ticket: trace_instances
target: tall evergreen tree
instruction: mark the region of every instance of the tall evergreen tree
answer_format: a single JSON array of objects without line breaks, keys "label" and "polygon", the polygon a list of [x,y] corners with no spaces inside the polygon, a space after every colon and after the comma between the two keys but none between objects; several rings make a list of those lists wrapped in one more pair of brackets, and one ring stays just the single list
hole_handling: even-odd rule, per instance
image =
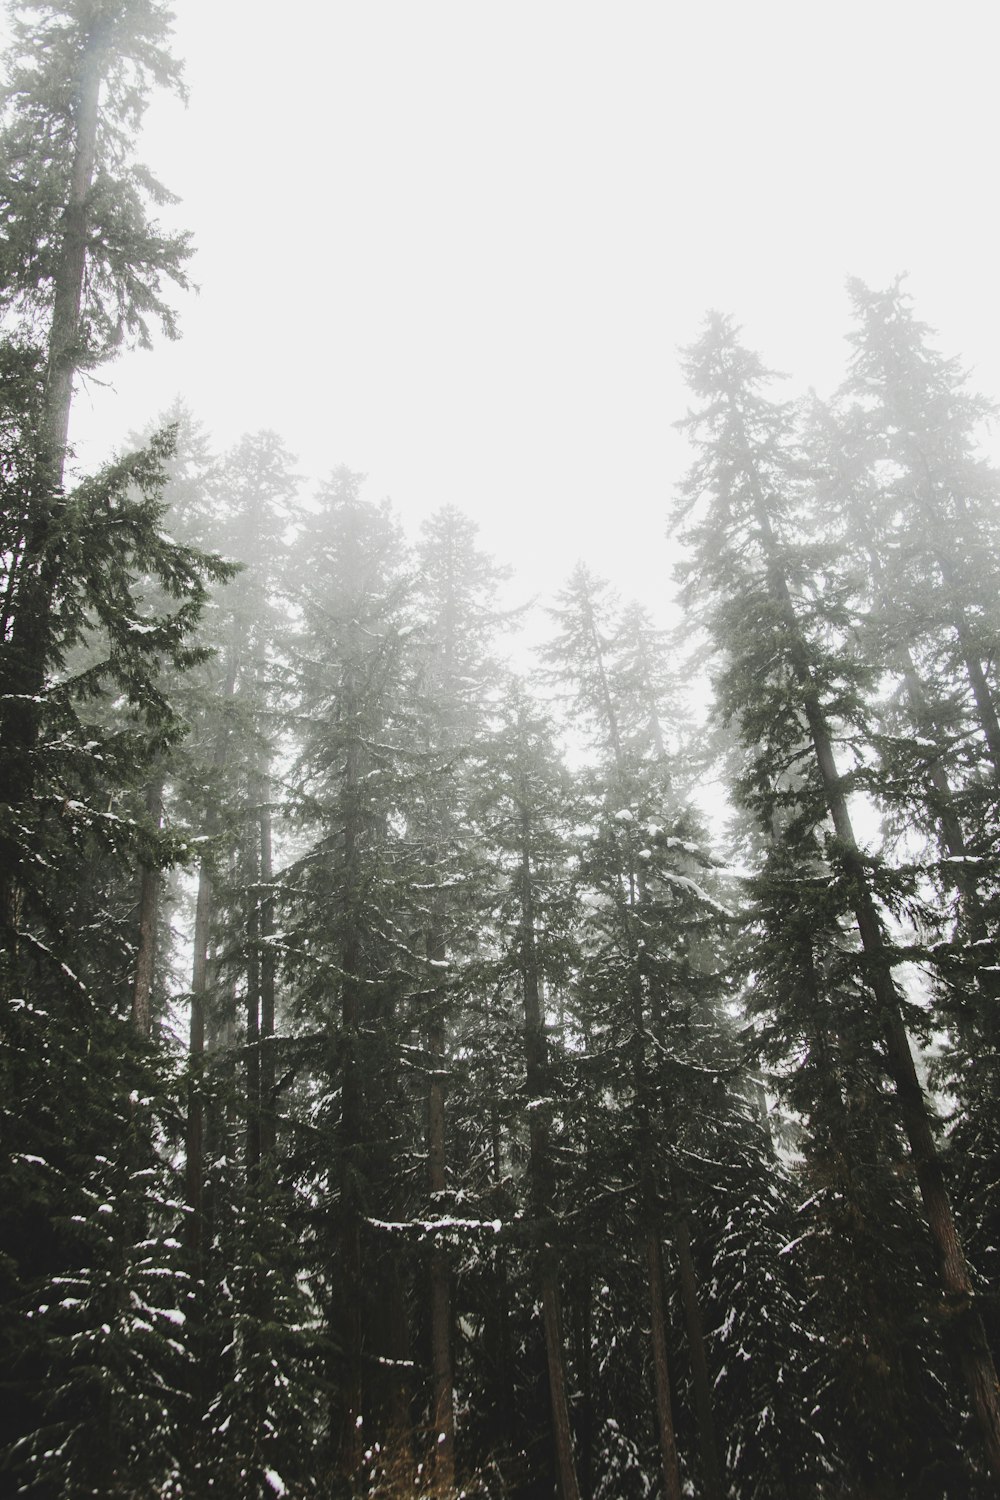
[{"label": "tall evergreen tree", "polygon": [[[416,605],[422,620],[423,660],[419,681],[421,740],[426,769],[408,800],[408,828],[411,838],[422,847],[426,870],[427,904],[425,944],[428,962],[442,972],[427,998],[425,1033],[428,1059],[427,1136],[428,1184],[433,1211],[442,1212],[448,1207],[446,1100],[449,1036],[456,1023],[451,1012],[463,993],[462,959],[468,959],[470,947],[469,919],[476,909],[467,892],[471,871],[468,758],[485,727],[487,700],[497,671],[490,654],[497,622],[494,596],[501,572],[477,547],[474,525],[451,506],[434,514],[423,527],[417,551]],[[446,1492],[455,1484],[451,1277],[447,1247],[440,1245],[431,1248],[429,1262],[432,1381],[432,1426],[436,1433],[435,1470]]]},{"label": "tall evergreen tree", "polygon": [[848,799],[852,779],[840,773],[835,745],[844,725],[856,739],[866,732],[858,678],[849,654],[836,650],[836,634],[846,623],[837,575],[804,549],[796,535],[798,493],[789,457],[789,414],[760,393],[766,375],[758,360],[741,348],[731,323],[715,316],[687,359],[686,373],[702,408],[687,424],[699,452],[685,490],[688,505],[706,502],[693,532],[697,589],[708,604],[715,643],[728,659],[719,680],[723,704],[750,755],[741,797],[769,823],[778,775],[801,766],[806,782],[799,814],[820,831],[829,880],[853,920],[859,973],[878,1047],[877,1059],[893,1086],[895,1107],[909,1146],[956,1349],[989,1467],[996,1473],[1000,1459],[996,1374],[986,1343],[937,1148],[930,1106],[919,1081],[907,1028],[919,1020],[892,974],[896,960],[880,900],[898,901],[903,893],[881,864],[862,851],[855,834]]},{"label": "tall evergreen tree", "polygon": [[580,1492],[573,1447],[562,1311],[561,1260],[566,1251],[565,1233],[561,1225],[557,1136],[566,1130],[559,1099],[558,1062],[553,1055],[547,1001],[551,988],[564,985],[573,950],[573,909],[566,838],[569,803],[567,779],[555,753],[550,726],[516,688],[502,709],[503,719],[485,757],[486,788],[481,811],[487,841],[504,876],[496,892],[498,902],[493,916],[497,977],[512,983],[521,1007],[527,1149],[527,1209],[533,1270],[540,1296],[555,1476],[561,1500],[577,1500]]},{"label": "tall evergreen tree", "polygon": [[[19,519],[7,553],[9,631],[0,660],[0,727],[6,751],[0,769],[0,801],[18,807],[29,799],[35,782],[35,747],[41,730],[46,674],[59,659],[59,607],[81,522],[93,525],[97,514],[80,516],[80,501],[92,507],[99,496],[85,488],[71,505],[62,493],[74,376],[104,359],[128,336],[147,342],[154,317],[173,332],[173,318],[160,292],[161,277],[183,282],[186,240],[160,234],[146,207],[168,196],[152,176],[132,160],[134,142],[153,84],[177,87],[178,70],[166,49],[171,13],[156,0],[98,0],[84,5],[67,0],[35,0],[16,9],[31,20],[15,18],[3,134],[0,199],[8,232],[0,262],[0,309],[22,352],[35,347],[37,391],[22,410],[34,423],[25,445],[30,456],[15,514]],[[18,889],[16,847],[3,842],[4,921],[15,921]]]},{"label": "tall evergreen tree", "polygon": [[[315,1271],[339,1354],[331,1366],[333,1447],[346,1481],[356,1474],[374,1443],[409,1439],[408,1319],[397,1245],[378,1241],[379,1225],[406,1220],[411,1190],[398,1171],[412,1123],[400,1079],[400,1042],[405,1035],[407,997],[426,990],[426,960],[414,946],[408,880],[414,864],[406,830],[406,788],[412,768],[412,701],[407,686],[410,579],[399,529],[388,507],[363,500],[360,477],[341,467],[319,494],[319,508],[304,527],[298,545],[312,564],[297,597],[303,623],[293,656],[299,745],[297,811],[307,849],[288,869],[289,924],[285,938],[299,1007],[319,1033],[309,1069],[324,1086],[312,1130],[325,1159],[312,1163],[325,1218],[322,1261]],[[373,1255],[364,1249],[374,1229]]]}]

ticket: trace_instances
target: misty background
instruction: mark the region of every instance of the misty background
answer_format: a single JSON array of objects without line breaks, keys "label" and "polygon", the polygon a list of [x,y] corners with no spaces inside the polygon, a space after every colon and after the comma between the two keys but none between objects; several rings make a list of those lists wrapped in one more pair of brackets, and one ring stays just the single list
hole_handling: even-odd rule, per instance
[{"label": "misty background", "polygon": [[194,234],[193,294],[178,298],[182,340],[124,357],[83,384],[74,406],[73,439],[84,470],[181,396],[221,450],[255,427],[276,428],[299,460],[307,491],[340,461],[369,475],[368,495],[390,495],[409,532],[434,508],[450,502],[477,519],[486,549],[515,566],[517,597],[558,587],[578,556],[659,611],[668,591],[674,551],[665,536],[667,507],[687,457],[672,424],[686,409],[676,349],[693,341],[709,306],[734,313],[771,367],[789,373],[789,396],[810,385],[828,393],[843,376],[847,274],[880,287],[905,270],[918,315],[937,329],[940,349],[963,355],[979,390],[1000,391],[1000,326],[996,296],[995,61],[1000,29],[994,7],[982,3],[708,4],[479,3],[462,0],[341,0],[329,6],[176,0],[175,54],[183,59],[190,104],[155,95],[140,152],[180,201],[163,219]]}]

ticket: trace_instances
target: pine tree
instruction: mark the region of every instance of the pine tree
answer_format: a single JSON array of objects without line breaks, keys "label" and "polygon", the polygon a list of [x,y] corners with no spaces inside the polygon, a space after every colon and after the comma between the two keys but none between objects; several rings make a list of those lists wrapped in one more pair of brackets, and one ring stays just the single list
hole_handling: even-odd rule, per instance
[{"label": "pine tree", "polygon": [[816,829],[836,906],[852,918],[856,966],[877,1051],[871,1060],[892,1082],[894,1107],[909,1147],[956,1350],[990,1467],[998,1463],[996,1381],[935,1142],[931,1111],[916,1072],[907,1027],[918,1019],[892,975],[896,960],[880,901],[900,909],[906,888],[857,844],[848,799],[852,781],[839,770],[835,740],[864,743],[863,671],[837,643],[849,622],[842,582],[820,555],[803,546],[796,533],[801,503],[789,456],[789,414],[759,393],[766,374],[757,360],[741,348],[731,324],[715,316],[700,343],[688,353],[687,374],[702,409],[687,421],[699,454],[684,491],[689,506],[706,499],[703,516],[689,534],[695,548],[694,578],[710,612],[709,627],[726,661],[718,679],[722,711],[736,726],[749,758],[739,796],[769,831],[785,777],[796,783],[784,799],[806,829]]},{"label": "pine tree", "polygon": [[524,1106],[520,1129],[526,1132],[526,1215],[533,1274],[539,1291],[556,1484],[563,1500],[578,1500],[579,1488],[573,1447],[564,1338],[560,1263],[567,1250],[561,1222],[559,1157],[564,1153],[565,1123],[557,1061],[551,1039],[547,1000],[552,990],[564,986],[573,951],[573,903],[568,878],[567,817],[569,806],[567,779],[553,747],[551,728],[515,685],[501,708],[498,729],[483,748],[484,791],[480,808],[484,836],[503,878],[497,887],[491,925],[496,951],[493,982],[504,990],[512,986],[521,1010]]},{"label": "pine tree", "polygon": [[[98,514],[81,516],[81,504],[99,502],[99,495],[84,486],[71,504],[62,493],[74,376],[104,359],[128,336],[147,342],[153,317],[173,331],[173,318],[160,293],[161,276],[183,283],[184,238],[161,235],[145,208],[168,197],[152,176],[132,161],[132,146],[153,84],[177,86],[177,69],[165,48],[170,13],[155,0],[80,5],[58,0],[38,0],[18,8],[33,14],[34,26],[16,19],[4,123],[0,197],[8,233],[0,263],[0,309],[23,354],[34,347],[36,390],[21,408],[33,425],[20,444],[29,457],[12,514],[18,518],[6,547],[8,632],[0,659],[0,726],[6,753],[0,766],[0,801],[17,808],[29,801],[35,782],[35,748],[42,729],[46,675],[60,659],[59,602],[65,591],[81,523],[89,530],[88,545],[98,541]],[[0,847],[4,870],[4,921],[16,925],[18,900],[17,849],[6,840]]]},{"label": "pine tree", "polygon": [[[0,644],[0,879],[2,883],[5,1133],[38,1168],[34,1189],[5,1223],[4,1314],[8,1354],[24,1397],[4,1422],[22,1482],[46,1493],[112,1494],[164,1483],[176,1466],[176,1383],[184,1352],[171,1331],[182,1310],[150,1291],[178,1275],[172,1217],[177,1211],[154,1186],[170,1183],[170,1170],[157,1158],[170,1106],[146,1041],[147,997],[136,996],[136,877],[182,858],[185,845],[140,808],[156,763],[185,727],[164,685],[203,659],[194,633],[211,585],[230,573],[218,559],[169,539],[163,532],[163,493],[174,436],[167,431],[83,481],[66,486],[66,453],[74,379],[130,339],[146,342],[153,321],[173,330],[160,279],[183,281],[184,239],[160,233],[146,209],[166,196],[133,157],[133,143],[152,86],[177,84],[177,71],[165,48],[170,15],[162,5],[138,0],[119,4],[40,3],[18,7],[4,103],[1,195],[8,234],[0,258],[4,362],[15,378],[4,394],[10,458],[3,475],[4,630]],[[60,1119],[34,1106],[40,1090],[59,1100]],[[23,1321],[25,1310],[60,1309]]]},{"label": "pine tree", "polygon": [[[672,1380],[692,1409],[673,1412],[679,1437],[698,1449],[687,1461],[707,1495],[723,1493],[722,1438],[731,1456],[734,1480],[742,1481],[753,1465],[772,1494],[793,1476],[801,1484],[807,1443],[801,1421],[773,1380],[745,1383],[719,1363],[709,1335],[707,1286],[731,1285],[733,1298],[709,1309],[728,1330],[737,1323],[755,1366],[766,1348],[775,1375],[785,1362],[766,1323],[770,1314],[795,1324],[795,1309],[777,1257],[782,1200],[773,1203],[774,1166],[753,1109],[753,1087],[741,1062],[736,1034],[725,1010],[735,999],[728,978],[732,914],[721,897],[704,831],[676,787],[666,742],[679,744],[684,723],[678,684],[666,666],[662,639],[638,606],[623,610],[586,568],[577,568],[553,611],[561,629],[544,653],[558,682],[575,689],[568,705],[573,725],[589,724],[598,758],[590,776],[592,834],[582,845],[579,877],[586,895],[583,989],[584,1013],[602,1089],[614,1092],[633,1135],[632,1163],[644,1174],[636,1210],[640,1236],[654,1222],[676,1261],[684,1334],[664,1318],[664,1340],[686,1343],[687,1380]],[[730,1428],[722,1434],[717,1409],[720,1383]],[[760,1230],[759,1240],[732,1231],[753,1221]],[[792,1466],[781,1456],[794,1448],[800,1461]],[[716,1240],[707,1225],[726,1226]]]},{"label": "pine tree", "polygon": [[[147,829],[133,812],[151,767],[184,726],[163,691],[163,675],[195,666],[203,653],[191,640],[210,580],[228,572],[218,561],[165,539],[161,530],[167,441],[160,439],[146,453],[115,462],[73,495],[73,526],[63,543],[68,566],[51,635],[59,649],[34,771],[34,794],[28,807],[7,810],[4,833],[17,852],[17,926],[3,952],[6,1123],[24,1153],[50,1164],[40,1182],[101,1180],[102,1168],[82,1165],[88,1150],[103,1160],[131,1162],[144,1171],[127,1097],[159,1093],[134,1058],[131,1018],[135,954],[135,873],[140,862],[153,867],[182,857],[183,841]],[[4,1232],[10,1276],[7,1309],[14,1317],[27,1299],[46,1300],[37,1278],[76,1274],[78,1250],[68,1246],[59,1223],[66,1216],[57,1196],[42,1196],[30,1209],[28,1221],[13,1213]],[[51,1324],[25,1326],[14,1367],[25,1357],[42,1363],[55,1385],[66,1344],[37,1345]],[[62,1117],[56,1129],[31,1103],[40,1089],[56,1088],[55,1058],[61,1080],[56,1092]],[[138,1214],[135,1245],[149,1237]],[[115,1240],[115,1255],[129,1255],[128,1244]],[[99,1298],[81,1301],[96,1316]],[[154,1131],[153,1116],[143,1112],[147,1130]]]},{"label": "pine tree", "polygon": [[995,1105],[998,1041],[995,1023],[997,766],[995,658],[998,620],[987,560],[995,537],[998,475],[979,449],[979,433],[993,408],[971,391],[959,363],[938,353],[929,330],[919,322],[899,280],[882,292],[849,283],[854,322],[849,375],[822,430],[828,512],[863,541],[859,565],[877,628],[869,631],[868,647],[897,688],[883,709],[879,801],[896,840],[920,871],[937,912],[926,925],[923,954],[933,976],[936,1010],[949,1035],[934,1076],[957,1104],[949,1145],[963,1216],[983,1272],[992,1267],[995,1219],[989,1208],[998,1135]]},{"label": "pine tree", "polygon": [[307,850],[289,866],[286,945],[297,1007],[318,1035],[308,1066],[319,1088],[312,1121],[313,1145],[324,1154],[311,1168],[323,1206],[322,1256],[314,1272],[339,1354],[330,1366],[332,1447],[345,1482],[359,1472],[366,1452],[409,1439],[408,1322],[397,1245],[378,1226],[410,1219],[410,1189],[397,1170],[414,1132],[400,1078],[400,1044],[407,1036],[406,1000],[428,988],[426,959],[415,950],[409,884],[413,856],[405,835],[407,787],[414,737],[408,688],[409,580],[399,529],[388,507],[362,499],[359,476],[341,468],[319,494],[320,507],[303,528],[298,545],[312,565],[297,598],[303,624],[293,655],[299,747],[297,817]]},{"label": "pine tree", "polygon": [[[473,871],[470,860],[469,779],[463,768],[485,726],[486,701],[497,670],[489,655],[496,626],[495,592],[502,573],[477,547],[474,525],[450,506],[434,514],[423,527],[416,555],[418,574],[416,598],[425,643],[419,683],[422,752],[426,760],[425,772],[408,801],[408,832],[422,848],[426,868],[427,906],[425,945],[428,962],[439,970],[438,981],[427,995],[426,1040],[428,1055],[427,1143],[428,1181],[432,1210],[442,1214],[448,1206],[447,1186],[446,1103],[449,1033],[455,1031],[455,1012],[464,988],[462,968],[476,942],[468,923],[476,908],[466,892],[472,877],[484,874],[480,860]],[[433,1468],[447,1493],[455,1484],[451,1287],[452,1277],[445,1246],[432,1248],[429,1263],[432,1378],[432,1429],[436,1435]]]}]

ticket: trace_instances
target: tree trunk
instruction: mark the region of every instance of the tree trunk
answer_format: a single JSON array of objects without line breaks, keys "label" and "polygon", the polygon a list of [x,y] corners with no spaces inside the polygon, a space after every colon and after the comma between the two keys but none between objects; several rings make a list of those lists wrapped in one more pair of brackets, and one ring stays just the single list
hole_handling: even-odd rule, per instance
[{"label": "tree trunk", "polygon": [[544,1333],[560,1494],[563,1500],[580,1500],[575,1471],[564,1365],[558,1268],[554,1252],[547,1246],[541,1250],[540,1269]]},{"label": "tree trunk", "polygon": [[681,1205],[674,1221],[674,1242],[678,1259],[683,1304],[688,1338],[699,1440],[704,1500],[723,1500],[724,1490],[715,1423],[711,1384],[706,1354],[703,1325],[698,1298],[696,1271],[691,1247],[690,1228],[686,1212]]},{"label": "tree trunk", "polygon": [[246,1105],[246,1136],[245,1149],[248,1178],[252,1181],[258,1178],[261,1158],[261,1089],[260,1022],[261,996],[259,851],[256,845],[257,826],[255,820],[251,827],[251,845],[249,883],[252,894],[247,920],[247,955],[245,1009],[246,1024],[245,1065]]},{"label": "tree trunk", "polygon": [[340,1132],[341,1266],[343,1320],[340,1335],[344,1374],[341,1396],[341,1463],[345,1480],[358,1472],[363,1450],[361,1424],[363,1420],[362,1321],[361,1190],[364,1095],[359,1052],[364,1011],[360,911],[361,893],[360,808],[363,747],[357,732],[357,708],[351,672],[345,674],[343,697],[344,722],[349,726],[344,775],[344,863],[343,876],[344,940],[342,954],[341,1020],[343,1051]]},{"label": "tree trunk", "polygon": [[412,1483],[416,1470],[412,1408],[413,1387],[412,1382],[413,1361],[411,1357],[409,1319],[401,1263],[402,1252],[392,1249],[389,1256],[386,1275],[387,1293],[386,1345],[389,1355],[383,1367],[387,1388],[385,1405],[388,1427],[387,1445],[391,1454],[390,1470],[399,1473],[404,1482]]},{"label": "tree trunk", "polygon": [[204,1188],[204,1089],[205,1019],[209,966],[209,952],[213,899],[211,871],[208,858],[204,856],[200,862],[195,917],[190,1011],[185,1183],[188,1212],[186,1223],[186,1242],[196,1267],[200,1267],[203,1245]]},{"label": "tree trunk", "polygon": [[589,1268],[585,1265],[573,1295],[573,1320],[575,1355],[581,1398],[581,1404],[577,1422],[580,1483],[583,1500],[590,1500],[593,1489],[593,1381],[592,1336],[592,1282]]},{"label": "tree trunk", "polygon": [[[511,1301],[506,1247],[502,1243],[496,1248],[492,1286],[493,1294],[488,1301],[485,1322],[486,1351],[497,1377],[492,1407],[496,1415],[495,1446],[513,1451],[517,1440],[514,1404],[514,1359],[511,1340],[510,1313]],[[510,1203],[504,1187],[503,1159],[500,1116],[495,1086],[490,1101],[492,1176],[491,1206],[495,1217],[502,1222],[510,1216]]]},{"label": "tree trunk", "polygon": [[[157,916],[162,873],[159,869],[143,865],[141,870],[137,953],[132,1002],[132,1020],[137,1033],[144,1038],[150,1037],[152,1020],[151,1005],[157,930]],[[162,821],[163,777],[147,787],[146,807],[151,820],[158,829]]]},{"label": "tree trunk", "polygon": [[[446,1249],[432,1246],[429,1266],[430,1292],[432,1375],[432,1410],[435,1476],[445,1492],[455,1487],[453,1376],[451,1345],[451,1281]],[[431,1057],[428,1103],[428,1166],[431,1203],[439,1209],[446,1189],[444,1026],[436,1020],[430,1028],[428,1040]],[[435,943],[434,952],[441,946]]]},{"label": "tree trunk", "polygon": [[360,1003],[357,974],[361,950],[352,933],[345,947],[342,1015],[344,1047],[340,1133],[341,1255],[343,1323],[340,1333],[345,1371],[341,1407],[341,1456],[345,1478],[355,1476],[360,1464],[362,1448],[360,1425],[363,1417],[362,1357],[362,1304],[361,1201],[360,1196],[362,1095],[359,1057]]},{"label": "tree trunk", "polygon": [[272,1159],[276,1140],[275,1056],[274,1047],[275,1025],[275,991],[276,957],[271,939],[274,933],[274,910],[271,791],[269,778],[265,775],[261,780],[259,820],[260,866],[260,938],[261,942],[260,975],[260,1148],[262,1160],[266,1163]]},{"label": "tree trunk", "polygon": [[660,1444],[661,1469],[663,1478],[665,1500],[683,1500],[672,1411],[666,1331],[666,1308],[661,1247],[658,1233],[647,1227],[643,1237],[650,1296],[655,1398]]},{"label": "tree trunk", "polygon": [[[218,826],[218,809],[214,800],[209,803],[205,821],[206,853],[202,856],[199,866],[193,945],[189,1046],[188,1103],[186,1138],[186,1199],[189,1211],[186,1226],[186,1240],[196,1266],[200,1265],[203,1247],[204,1187],[204,1067],[206,1020],[209,974],[209,957],[214,900],[212,873],[213,844]],[[218,794],[216,783],[226,763],[229,737],[228,706],[234,694],[238,669],[237,654],[234,650],[229,662],[222,695],[222,721],[217,732],[211,767],[210,795],[214,799]]]}]

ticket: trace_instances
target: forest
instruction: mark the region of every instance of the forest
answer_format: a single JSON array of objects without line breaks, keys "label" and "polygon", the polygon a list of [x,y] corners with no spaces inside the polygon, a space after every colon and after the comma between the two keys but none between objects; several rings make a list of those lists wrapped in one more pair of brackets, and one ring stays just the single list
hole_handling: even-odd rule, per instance
[{"label": "forest", "polygon": [[166,0],[32,0],[13,6],[0,127],[0,560],[0,1488],[13,1496],[201,1500],[509,1497],[520,1500],[983,1500],[1000,1492],[1000,1088],[1000,615],[996,583],[1000,482],[985,445],[994,410],[918,317],[903,278],[879,290],[852,279],[844,379],[831,396],[790,399],[729,316],[710,313],[684,361],[689,469],[662,507],[676,567],[676,629],[572,559],[547,604],[545,639],[528,642],[472,519],[446,504],[412,534],[346,463],[306,482],[278,432],[252,431],[223,453],[181,401],[94,472],[79,472],[70,442],[74,393],[124,349],[178,336],[170,292],[185,285],[191,244],[156,217],[172,196],[135,153],[144,111],[158,91],[183,88]]}]

